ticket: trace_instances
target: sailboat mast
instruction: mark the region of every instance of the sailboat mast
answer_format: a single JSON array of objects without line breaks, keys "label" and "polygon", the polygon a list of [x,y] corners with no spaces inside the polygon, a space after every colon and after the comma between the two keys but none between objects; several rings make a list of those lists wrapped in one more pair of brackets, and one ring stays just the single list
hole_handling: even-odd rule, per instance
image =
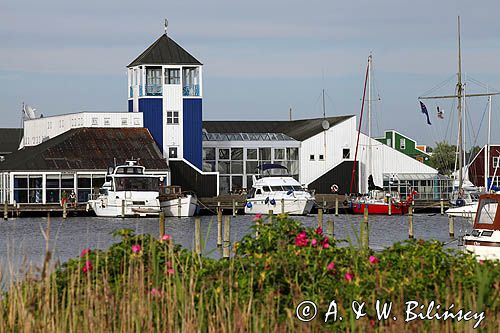
[{"label": "sailboat mast", "polygon": [[[492,101],[492,96],[489,96],[488,123],[488,128],[487,141],[485,155],[486,166],[485,169],[485,188],[488,192],[492,186],[488,187],[488,182],[490,167],[490,153],[491,131],[491,123]],[[492,183],[493,185],[493,181],[492,179]]]},{"label": "sailboat mast", "polygon": [[372,117],[371,112],[371,92],[372,86],[371,88],[372,64],[372,55],[370,54],[368,58],[368,135],[369,139],[368,144],[368,152],[367,156],[368,162],[368,169],[367,176],[370,176],[372,173],[372,153],[371,136],[372,138],[371,129],[371,121]]},{"label": "sailboat mast", "polygon": [[458,101],[457,105],[458,117],[458,152],[459,184],[458,188],[461,189],[463,184],[463,139],[462,134],[463,136],[462,130],[463,132],[462,123],[462,91],[463,87],[461,79],[461,52],[460,29],[460,16],[458,16],[458,72],[457,93],[457,97]]}]

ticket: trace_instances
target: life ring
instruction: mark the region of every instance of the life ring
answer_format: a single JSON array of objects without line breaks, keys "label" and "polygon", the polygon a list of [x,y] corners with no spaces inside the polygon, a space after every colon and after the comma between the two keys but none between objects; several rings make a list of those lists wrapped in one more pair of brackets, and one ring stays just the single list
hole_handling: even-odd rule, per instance
[{"label": "life ring", "polygon": [[247,208],[252,208],[252,203],[251,202],[247,202],[246,205]]},{"label": "life ring", "polygon": [[276,205],[276,202],[274,198],[272,199],[271,199],[269,203],[274,206]]},{"label": "life ring", "polygon": [[338,192],[339,188],[337,184],[333,184],[330,189],[331,189],[331,192],[334,193]]}]

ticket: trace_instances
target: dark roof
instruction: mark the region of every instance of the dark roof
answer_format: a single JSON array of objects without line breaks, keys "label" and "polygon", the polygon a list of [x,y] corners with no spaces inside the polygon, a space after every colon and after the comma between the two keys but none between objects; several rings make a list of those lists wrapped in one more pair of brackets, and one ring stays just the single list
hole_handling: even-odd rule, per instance
[{"label": "dark roof", "polygon": [[198,65],[202,65],[201,63],[173,40],[165,34],[159,38],[140,55],[135,60],[130,63],[127,67],[137,66],[143,64],[156,64],[161,65],[170,64],[191,65],[189,64]]},{"label": "dark roof", "polygon": [[15,152],[18,148],[23,136],[23,128],[0,128],[0,154],[5,154]]},{"label": "dark roof", "polygon": [[315,135],[323,131],[322,122],[326,119],[332,127],[354,116],[352,115],[348,115],[344,116],[298,120],[288,121],[203,121],[203,128],[209,133],[283,133],[297,140],[302,141]]},{"label": "dark roof", "polygon": [[14,170],[18,171],[37,170],[43,171],[58,170],[105,170],[110,166],[114,165],[115,159],[117,164],[123,163],[128,159],[140,159],[139,163],[148,169],[157,170],[168,170],[167,164],[148,130],[144,128],[79,128],[70,130],[38,145],[24,148],[6,156],[4,162],[0,162],[0,170]]}]

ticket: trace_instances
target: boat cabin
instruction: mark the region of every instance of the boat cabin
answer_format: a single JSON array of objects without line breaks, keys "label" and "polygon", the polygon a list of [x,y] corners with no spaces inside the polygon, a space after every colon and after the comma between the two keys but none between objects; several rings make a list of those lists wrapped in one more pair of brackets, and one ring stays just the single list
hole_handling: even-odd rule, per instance
[{"label": "boat cabin", "polygon": [[[496,230],[500,230],[500,213],[498,207],[500,200],[500,194],[485,194],[480,196],[480,199],[478,209],[474,223],[474,229],[473,236],[477,229],[484,229],[493,231]],[[481,236],[486,236],[487,231],[483,231]]]}]

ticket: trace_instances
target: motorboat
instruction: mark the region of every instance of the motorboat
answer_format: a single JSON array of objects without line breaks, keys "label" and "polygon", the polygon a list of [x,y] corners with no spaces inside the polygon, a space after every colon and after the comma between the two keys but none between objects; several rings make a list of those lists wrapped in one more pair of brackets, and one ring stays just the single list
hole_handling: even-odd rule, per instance
[{"label": "motorboat", "polygon": [[114,167],[110,167],[106,176],[106,180],[100,189],[98,196],[94,199],[88,201],[87,208],[93,210],[97,216],[106,217],[141,216],[158,216],[160,211],[160,204],[158,199],[160,182],[164,177],[145,173],[145,167],[138,165],[138,161],[128,160],[125,165],[121,165]]},{"label": "motorboat", "polygon": [[309,214],[314,205],[314,195],[308,191],[295,179],[288,175],[288,168],[279,164],[263,164],[257,168],[261,173],[259,176],[253,175],[253,184],[247,196],[246,202],[244,210],[246,214],[268,214],[271,209],[275,213],[285,213],[291,215],[304,215]]},{"label": "motorboat", "polygon": [[160,206],[161,210],[165,213],[165,216],[188,217],[194,216],[197,211],[198,206],[198,202],[197,197],[195,193],[189,192],[183,192],[180,186],[166,186],[160,188],[160,193],[159,198]]},{"label": "motorboat", "polygon": [[463,243],[465,250],[476,255],[478,259],[489,259],[500,260],[500,212],[498,208],[500,201],[500,194],[485,194],[480,196],[478,207],[473,226],[472,234],[466,234],[463,238]]}]

